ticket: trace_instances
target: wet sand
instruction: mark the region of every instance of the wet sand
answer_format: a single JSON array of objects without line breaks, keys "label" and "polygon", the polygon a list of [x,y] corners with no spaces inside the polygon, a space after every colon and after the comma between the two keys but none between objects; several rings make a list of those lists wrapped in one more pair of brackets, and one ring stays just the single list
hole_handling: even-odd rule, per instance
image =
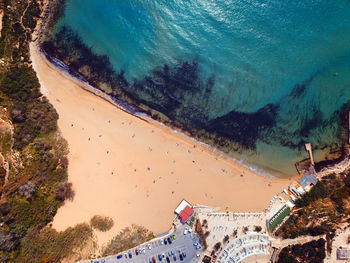
[{"label": "wet sand", "polygon": [[115,223],[113,228],[105,233],[97,232],[98,243],[103,244],[115,235],[123,228],[131,224],[140,224],[158,234],[168,230],[174,217],[174,208],[184,198],[193,204],[200,204],[219,207],[223,210],[238,211],[262,211],[267,207],[270,200],[276,193],[280,192],[290,183],[290,179],[268,179],[247,169],[238,162],[220,157],[218,154],[174,131],[147,118],[148,122],[144,121],[121,110],[104,100],[84,90],[78,85],[79,81],[71,78],[50,64],[38,51],[34,44],[31,44],[31,54],[33,63],[42,87],[42,91],[54,106],[60,116],[58,123],[63,137],[69,142],[69,181],[73,183],[76,194],[73,202],[67,201],[54,218],[53,226],[59,231],[78,223],[89,221],[91,217],[97,214],[113,217]]}]

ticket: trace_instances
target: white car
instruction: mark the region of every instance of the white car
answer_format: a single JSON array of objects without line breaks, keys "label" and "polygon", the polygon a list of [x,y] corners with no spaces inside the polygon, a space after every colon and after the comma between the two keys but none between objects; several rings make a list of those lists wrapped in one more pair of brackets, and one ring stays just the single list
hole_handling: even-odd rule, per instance
[{"label": "white car", "polygon": [[160,240],[161,245],[165,244],[164,243],[163,239]]},{"label": "white car", "polygon": [[152,249],[151,244],[149,244],[147,245],[149,250],[151,250]]},{"label": "white car", "polygon": [[200,257],[200,254],[196,254],[197,257]]},{"label": "white car", "polygon": [[192,233],[192,229],[189,229],[188,232],[191,233]]},{"label": "white car", "polygon": [[183,234],[184,232],[184,235],[186,235],[188,231],[185,227]]}]

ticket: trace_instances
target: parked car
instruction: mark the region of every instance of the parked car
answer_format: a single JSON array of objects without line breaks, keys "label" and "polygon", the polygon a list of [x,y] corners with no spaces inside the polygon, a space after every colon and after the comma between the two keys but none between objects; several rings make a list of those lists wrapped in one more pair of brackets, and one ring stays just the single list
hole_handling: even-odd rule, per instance
[{"label": "parked car", "polygon": [[151,250],[152,249],[151,244],[149,244],[147,245],[149,250]]},{"label": "parked car", "polygon": [[154,257],[152,257],[152,263],[156,263],[156,261]]},{"label": "parked car", "polygon": [[182,254],[185,259],[186,255],[186,254],[183,250]]},{"label": "parked car", "polygon": [[149,258],[149,263],[153,263],[152,258]]},{"label": "parked car", "polygon": [[183,262],[183,257],[181,253],[179,256],[181,262],[182,260]]},{"label": "parked car", "polygon": [[161,262],[162,258],[162,255],[160,254],[158,254],[158,258]]},{"label": "parked car", "polygon": [[176,235],[174,234],[171,236],[173,239],[174,241],[176,239]]},{"label": "parked car", "polygon": [[127,253],[124,254],[125,258],[129,258],[128,257]]},{"label": "parked car", "polygon": [[135,249],[135,254],[138,255],[139,255],[139,250],[137,249]]},{"label": "parked car", "polygon": [[168,239],[164,238],[164,244],[167,245],[167,240]]},{"label": "parked car", "polygon": [[198,246],[198,243],[196,243],[192,244],[196,247]]},{"label": "parked car", "polygon": [[129,253],[129,255],[128,253],[130,260],[132,258],[132,254],[130,250]]},{"label": "parked car", "polygon": [[169,256],[172,256],[172,254],[170,250],[168,253]]},{"label": "parked car", "polygon": [[201,246],[199,245],[195,248],[197,248],[197,250],[201,249]]},{"label": "parked car", "polygon": [[200,254],[197,253],[196,256],[199,257],[200,257]]},{"label": "parked car", "polygon": [[161,245],[165,244],[164,243],[163,239],[160,240]]},{"label": "parked car", "polygon": [[166,258],[167,263],[170,263],[170,260],[168,256]]},{"label": "parked car", "polygon": [[170,237],[168,237],[167,240],[169,244],[172,244],[172,242]]},{"label": "parked car", "polygon": [[117,259],[119,259],[123,257],[123,255],[121,254],[119,255],[117,255]]},{"label": "parked car", "polygon": [[175,262],[176,260],[176,256],[174,254],[173,258]]}]

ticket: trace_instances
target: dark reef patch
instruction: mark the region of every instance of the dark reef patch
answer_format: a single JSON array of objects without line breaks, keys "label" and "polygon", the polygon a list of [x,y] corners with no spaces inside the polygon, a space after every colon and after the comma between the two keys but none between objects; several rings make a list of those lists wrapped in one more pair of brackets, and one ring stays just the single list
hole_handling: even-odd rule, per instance
[{"label": "dark reef patch", "polygon": [[269,104],[254,113],[246,113],[233,111],[223,116],[210,121],[206,128],[210,132],[214,132],[218,134],[231,140],[235,141],[240,144],[245,148],[250,149],[255,148],[256,141],[261,137],[261,132],[270,129],[276,125],[276,120],[278,108],[276,105]]}]

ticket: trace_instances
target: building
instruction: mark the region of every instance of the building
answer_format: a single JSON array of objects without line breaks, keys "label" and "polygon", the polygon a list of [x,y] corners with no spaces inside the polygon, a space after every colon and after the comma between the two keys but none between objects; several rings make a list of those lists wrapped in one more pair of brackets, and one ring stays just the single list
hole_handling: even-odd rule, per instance
[{"label": "building", "polygon": [[345,247],[339,247],[337,250],[337,259],[340,260],[346,260],[350,259],[350,250]]},{"label": "building", "polygon": [[181,222],[185,223],[190,219],[194,212],[192,205],[190,203],[183,199],[180,203],[176,208],[174,212],[180,218]]},{"label": "building", "polygon": [[308,175],[303,176],[298,182],[306,192],[310,191],[312,187],[312,186],[316,185],[317,181],[317,179],[316,175],[312,174],[308,174]]},{"label": "building", "polygon": [[299,183],[295,182],[293,182],[293,183],[289,185],[289,190],[294,194],[298,196],[301,196],[305,194],[305,190],[303,188]]}]

